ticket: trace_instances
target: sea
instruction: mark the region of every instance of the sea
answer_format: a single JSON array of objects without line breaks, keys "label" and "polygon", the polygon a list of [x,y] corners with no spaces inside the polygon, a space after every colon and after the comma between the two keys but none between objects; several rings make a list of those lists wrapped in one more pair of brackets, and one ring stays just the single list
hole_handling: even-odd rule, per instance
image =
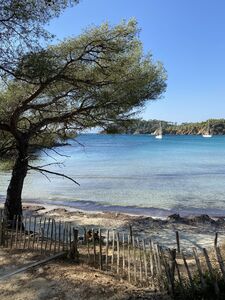
[{"label": "sea", "polygon": [[[37,166],[43,166],[53,172],[59,172],[71,177],[79,183],[78,185],[67,179],[46,173],[47,178],[37,171],[30,171],[26,178],[23,191],[23,201],[32,202],[43,205],[48,204],[71,207],[89,211],[113,211],[157,217],[165,217],[174,213],[185,215],[207,214],[211,216],[225,216],[225,136],[214,136],[210,138],[204,138],[200,136],[183,136],[165,135],[161,141],[150,135],[121,135],[81,134],[74,140],[69,141],[70,145],[48,151],[42,152],[38,160],[32,163]],[[7,187],[10,177],[10,172],[0,171],[0,201],[4,202]]]}]

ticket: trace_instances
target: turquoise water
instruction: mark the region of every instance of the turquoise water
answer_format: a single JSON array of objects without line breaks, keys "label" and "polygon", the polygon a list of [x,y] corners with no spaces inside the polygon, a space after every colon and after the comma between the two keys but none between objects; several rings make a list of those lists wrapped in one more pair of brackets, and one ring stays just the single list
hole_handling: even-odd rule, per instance
[{"label": "turquoise water", "polygon": [[[31,173],[27,176],[23,196],[23,200],[31,200],[42,203],[63,204],[90,210],[117,210],[158,216],[167,215],[172,212],[178,212],[182,214],[197,213],[208,213],[212,215],[225,214],[225,136],[216,136],[210,139],[203,138],[199,136],[166,136],[160,141],[149,135],[108,135],[86,134],[78,137],[77,142],[71,141],[72,145],[56,151],[71,157],[67,158],[59,156],[51,151],[51,158],[43,154],[38,164],[47,164],[56,160],[64,162],[64,166],[52,166],[51,169],[65,174],[72,177],[79,182],[81,186],[76,186],[71,181],[50,175],[51,183],[39,173]],[[10,174],[0,173],[0,196],[3,200]]]}]

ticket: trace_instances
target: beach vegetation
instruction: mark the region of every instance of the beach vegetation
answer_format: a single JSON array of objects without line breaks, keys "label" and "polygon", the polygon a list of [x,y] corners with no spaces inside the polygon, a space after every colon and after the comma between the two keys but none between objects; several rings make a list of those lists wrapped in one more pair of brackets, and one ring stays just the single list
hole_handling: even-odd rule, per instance
[{"label": "beach vegetation", "polygon": [[[193,280],[192,285],[190,284],[189,280],[182,282],[182,286],[178,281],[175,283],[174,294],[174,299],[179,300],[194,300],[192,299],[201,300],[203,299],[206,300],[216,299],[221,300],[225,299],[225,282],[222,274],[215,268],[213,271],[213,278],[211,277],[209,272],[205,271],[202,275],[204,279],[205,286],[203,289],[201,279],[199,273],[196,272],[193,276]],[[220,291],[219,295],[215,295],[215,283],[216,281]]]}]

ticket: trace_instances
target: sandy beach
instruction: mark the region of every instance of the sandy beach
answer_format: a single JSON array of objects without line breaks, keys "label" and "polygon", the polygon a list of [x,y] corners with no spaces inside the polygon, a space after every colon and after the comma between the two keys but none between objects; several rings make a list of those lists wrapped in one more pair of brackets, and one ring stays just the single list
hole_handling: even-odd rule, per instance
[{"label": "sandy beach", "polygon": [[182,250],[188,251],[194,246],[200,249],[204,247],[211,247],[214,243],[215,233],[218,232],[218,244],[225,238],[224,228],[225,230],[225,219],[223,216],[217,217],[210,217],[207,215],[180,217],[179,215],[175,214],[162,219],[145,216],[126,214],[115,212],[93,212],[83,211],[72,208],[60,206],[48,205],[41,206],[33,203],[25,202],[23,205],[25,216],[30,214],[38,216],[43,215],[67,222],[70,222],[82,232],[84,226],[88,229],[93,227],[101,228],[103,231],[107,229],[116,229],[120,231],[128,232],[131,225],[134,234],[143,238],[150,238],[154,241],[164,246],[172,248],[176,248],[176,236],[175,232],[179,231],[181,247]]},{"label": "sandy beach", "polygon": [[[94,300],[113,299],[123,299],[127,300],[138,299],[160,299],[167,300],[168,296],[148,289],[135,287],[126,281],[118,280],[115,275],[97,270],[83,263],[77,264],[73,261],[61,259],[58,259],[47,264],[13,276],[4,281],[0,281],[0,297],[9,300],[13,297],[18,300],[35,299],[39,300],[50,299],[58,300],[63,299],[79,299],[83,300],[90,299]],[[223,217],[215,218],[211,218],[207,215],[183,217],[176,215],[172,215],[164,219],[158,219],[147,216],[143,216],[124,214],[116,212],[91,212],[76,210],[74,208],[62,207],[51,205],[42,206],[27,202],[23,204],[24,215],[41,216],[45,216],[72,223],[79,231],[82,235],[83,227],[90,228],[100,228],[104,231],[106,229],[114,229],[125,232],[128,232],[131,225],[134,234],[141,237],[151,238],[155,241],[164,246],[173,248],[176,247],[175,231],[179,231],[181,240],[181,249],[187,252],[194,246],[200,249],[206,246],[208,250],[213,245],[214,241],[215,232],[219,233],[219,243],[221,243],[224,236],[225,221]],[[11,252],[10,257],[6,250],[1,250],[0,257],[1,276],[7,273],[39,259],[38,253],[15,250]]]},{"label": "sandy beach", "polygon": [[38,300],[44,300],[48,299],[55,300],[70,300],[74,299],[85,300],[103,300],[107,299],[114,300],[118,299],[131,300],[137,299],[164,300],[170,299],[169,297],[160,293],[150,291],[147,289],[141,289],[133,286],[127,282],[122,280],[120,281],[113,276],[92,268],[86,265],[81,264],[77,265],[69,261],[61,260],[57,260],[48,264],[14,276],[4,281],[0,281],[0,298],[6,300],[16,299],[17,300],[29,300],[33,299]]}]

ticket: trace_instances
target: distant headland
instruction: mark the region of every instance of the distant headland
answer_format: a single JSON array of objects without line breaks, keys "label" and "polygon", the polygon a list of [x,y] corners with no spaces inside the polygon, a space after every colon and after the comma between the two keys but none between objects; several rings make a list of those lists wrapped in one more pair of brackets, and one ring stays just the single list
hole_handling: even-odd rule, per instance
[{"label": "distant headland", "polygon": [[185,123],[177,124],[177,123],[160,120],[153,120],[133,119],[129,119],[131,120],[120,121],[111,124],[100,133],[107,134],[154,134],[157,130],[161,121],[162,126],[163,134],[180,135],[202,135],[205,131],[209,123],[210,125],[210,130],[213,135],[225,135],[225,119],[211,119],[201,122],[189,123]]}]

